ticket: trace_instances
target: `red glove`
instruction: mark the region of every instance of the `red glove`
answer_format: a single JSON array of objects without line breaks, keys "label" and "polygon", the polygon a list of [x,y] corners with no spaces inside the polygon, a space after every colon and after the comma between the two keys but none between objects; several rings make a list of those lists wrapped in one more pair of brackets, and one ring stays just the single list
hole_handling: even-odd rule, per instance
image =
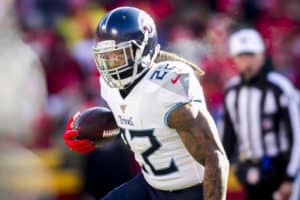
[{"label": "red glove", "polygon": [[80,153],[87,153],[96,149],[96,145],[91,141],[87,139],[78,139],[78,135],[79,135],[77,130],[73,130],[71,126],[74,120],[78,114],[76,114],[72,117],[71,117],[67,123],[65,133],[64,131],[63,138],[64,140],[66,145],[70,148],[70,150]]}]

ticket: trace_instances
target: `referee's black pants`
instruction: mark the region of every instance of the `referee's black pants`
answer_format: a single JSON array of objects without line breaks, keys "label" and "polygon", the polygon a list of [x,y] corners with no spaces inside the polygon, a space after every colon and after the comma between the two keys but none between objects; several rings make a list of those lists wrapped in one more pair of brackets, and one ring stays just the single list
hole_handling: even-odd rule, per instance
[{"label": "referee's black pants", "polygon": [[[256,162],[250,161],[241,161],[237,163],[236,170],[236,175],[239,181],[242,185],[245,191],[247,200],[273,200],[273,194],[280,186],[284,180],[286,172],[287,160],[283,157],[279,157],[275,158],[264,158],[261,160]],[[258,180],[254,181],[252,177],[258,175],[258,177],[253,178]],[[252,174],[256,172],[259,174]]]},{"label": "referee's black pants", "polygon": [[249,200],[274,200],[273,198],[273,194],[279,187],[282,182],[282,180],[280,177],[276,179],[273,179],[273,181],[267,182],[262,182],[256,185],[244,185],[244,187],[246,194],[246,199]]}]

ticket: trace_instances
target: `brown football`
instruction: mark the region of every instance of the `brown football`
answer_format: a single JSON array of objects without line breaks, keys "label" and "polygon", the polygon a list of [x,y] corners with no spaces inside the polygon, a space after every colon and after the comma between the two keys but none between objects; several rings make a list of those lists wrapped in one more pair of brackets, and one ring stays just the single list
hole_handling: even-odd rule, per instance
[{"label": "brown football", "polygon": [[93,141],[100,141],[106,139],[110,139],[115,136],[119,134],[119,129],[112,113],[108,108],[102,107],[93,107],[88,109],[87,109],[79,113],[79,116],[76,117],[72,125],[72,128],[78,131],[79,135],[78,139],[89,139]]}]

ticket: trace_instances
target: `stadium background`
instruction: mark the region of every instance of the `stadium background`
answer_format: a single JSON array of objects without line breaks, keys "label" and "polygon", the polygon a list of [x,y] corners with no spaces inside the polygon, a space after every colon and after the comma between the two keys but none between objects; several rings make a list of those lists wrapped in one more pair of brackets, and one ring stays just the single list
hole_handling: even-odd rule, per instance
[{"label": "stadium background", "polygon": [[[159,38],[162,48],[176,53],[196,63],[207,72],[201,80],[206,96],[209,108],[217,122],[219,122],[223,96],[222,89],[226,81],[236,73],[234,65],[228,53],[227,40],[230,33],[238,28],[251,26],[256,28],[262,35],[265,41],[267,48],[268,61],[272,63],[274,67],[289,78],[300,89],[300,20],[300,2],[296,0],[193,0],[189,1],[179,0],[81,0],[16,0],[12,5],[11,13],[22,38],[38,56],[45,76],[47,91],[47,101],[41,112],[33,120],[31,133],[21,136],[20,142],[27,149],[39,156],[43,166],[51,177],[43,180],[44,186],[41,190],[39,199],[67,200],[72,199],[89,199],[81,194],[84,186],[83,175],[85,156],[70,152],[64,145],[61,137],[68,118],[78,110],[97,105],[106,105],[99,96],[100,91],[97,72],[92,59],[91,50],[94,43],[94,31],[100,18],[108,11],[118,6],[128,5],[137,7],[145,10],[153,17],[157,25]],[[235,179],[231,175],[228,200],[237,200],[242,199],[243,193]],[[18,177],[29,188],[36,188],[38,176],[33,175],[24,177]],[[132,174],[136,173],[139,169],[132,163]],[[24,160],[27,166],[31,167],[27,160]],[[108,182],[111,180],[98,180],[104,182]],[[105,163],[106,159],[99,161]],[[37,85],[34,89],[40,89]],[[133,158],[128,154],[129,159]]]}]

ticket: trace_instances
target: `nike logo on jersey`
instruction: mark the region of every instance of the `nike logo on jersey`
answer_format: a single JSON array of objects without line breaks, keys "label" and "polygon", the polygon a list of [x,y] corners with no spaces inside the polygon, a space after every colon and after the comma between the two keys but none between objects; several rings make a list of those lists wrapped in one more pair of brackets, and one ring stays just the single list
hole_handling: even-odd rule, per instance
[{"label": "nike logo on jersey", "polygon": [[172,84],[176,84],[176,83],[179,79],[181,76],[181,74],[180,74],[175,77],[176,78],[171,79]]}]

